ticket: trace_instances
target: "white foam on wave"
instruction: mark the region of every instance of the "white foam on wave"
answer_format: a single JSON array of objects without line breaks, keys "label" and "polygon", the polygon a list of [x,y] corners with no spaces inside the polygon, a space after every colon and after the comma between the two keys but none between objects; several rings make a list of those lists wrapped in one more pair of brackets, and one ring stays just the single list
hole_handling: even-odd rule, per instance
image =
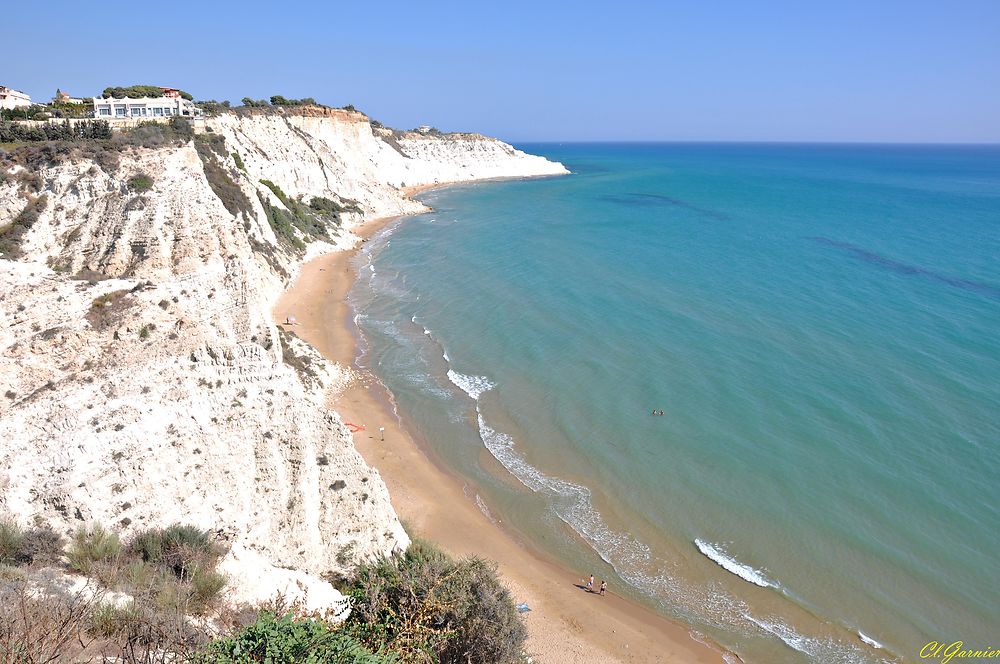
[{"label": "white foam on wave", "polygon": [[588,487],[548,475],[533,466],[517,453],[512,437],[489,426],[477,404],[477,414],[480,437],[490,453],[519,481],[530,490],[549,498],[555,516],[568,525],[585,540],[602,559],[614,568],[623,579],[634,586],[652,593],[672,597],[683,597],[675,580],[665,573],[646,573],[654,561],[649,547],[626,533],[618,532],[607,526],[600,514],[593,506],[591,491]]},{"label": "white foam on wave", "polygon": [[463,374],[450,369],[447,373],[449,379],[473,399],[477,401],[482,394],[497,386],[485,376],[469,375]]},{"label": "white foam on wave", "polygon": [[[809,639],[777,620],[763,621],[753,618],[745,602],[718,588],[704,593],[679,583],[668,573],[669,563],[655,557],[649,547],[629,534],[612,530],[593,506],[592,493],[588,487],[543,473],[520,455],[511,436],[490,426],[477,402],[476,409],[480,437],[488,451],[519,481],[530,490],[547,497],[555,516],[574,530],[628,583],[659,598],[669,598],[673,609],[680,609],[686,602],[695,601],[700,610],[687,614],[692,618],[727,629],[741,624],[752,631],[753,625],[777,637],[790,647],[831,664],[852,663],[871,661],[859,647],[829,639]],[[780,588],[761,572],[732,559],[713,546],[697,540],[703,553],[728,570],[759,586]],[[465,375],[449,370],[449,378],[475,400],[495,385],[486,377]]]},{"label": "white foam on wave", "polygon": [[868,645],[872,647],[877,649],[881,649],[884,647],[881,643],[858,630],[858,635],[861,640]]},{"label": "white foam on wave", "polygon": [[[888,664],[888,660],[880,657],[873,660],[870,652],[855,644],[847,643],[830,638],[811,638],[801,634],[786,624],[775,618],[758,619],[748,613],[743,616],[764,631],[780,639],[784,644],[793,649],[809,656],[812,660],[826,664],[856,664],[875,661],[881,664]],[[881,648],[881,644],[874,646],[875,641],[871,639],[873,647]]]},{"label": "white foam on wave", "polygon": [[488,507],[481,497],[477,492],[475,496],[475,501],[477,506],[487,519],[495,523],[495,520],[492,515]]},{"label": "white foam on wave", "polygon": [[810,639],[800,634],[788,626],[778,621],[770,621],[756,618],[747,613],[745,617],[766,632],[771,634],[777,637],[789,647],[795,650],[814,657],[817,653],[815,648],[811,646]]},{"label": "white foam on wave", "polygon": [[699,539],[693,541],[701,553],[731,573],[749,582],[761,587],[779,588],[778,584],[768,579],[762,572],[742,563],[729,556],[716,545],[710,544]]}]

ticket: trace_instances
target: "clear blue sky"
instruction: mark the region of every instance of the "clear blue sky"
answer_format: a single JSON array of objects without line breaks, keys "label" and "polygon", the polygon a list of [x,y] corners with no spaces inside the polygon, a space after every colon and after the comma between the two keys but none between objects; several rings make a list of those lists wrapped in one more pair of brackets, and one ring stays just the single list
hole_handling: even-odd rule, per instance
[{"label": "clear blue sky", "polygon": [[426,123],[447,130],[475,130],[513,140],[687,140],[971,142],[1000,142],[1000,0],[737,1],[685,2],[464,2],[205,2],[12,2],[4,8],[5,60],[0,82],[46,100],[59,87],[79,96],[98,94],[105,86],[144,83],[182,87],[199,99],[226,99],[311,96],[330,105],[352,104],[389,125],[406,128]]}]

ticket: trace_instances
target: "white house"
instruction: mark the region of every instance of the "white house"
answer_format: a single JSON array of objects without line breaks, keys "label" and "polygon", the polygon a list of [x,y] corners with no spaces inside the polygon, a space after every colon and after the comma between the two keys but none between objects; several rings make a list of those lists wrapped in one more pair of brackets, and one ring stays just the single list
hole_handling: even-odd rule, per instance
[{"label": "white house", "polygon": [[202,113],[193,103],[177,95],[172,96],[132,98],[92,98],[95,118],[111,120],[118,119],[135,119],[172,117],[176,116],[185,117],[193,117],[198,116]]},{"label": "white house", "polygon": [[9,88],[5,86],[0,86],[0,108],[5,109],[13,109],[23,107],[27,107],[31,105],[30,96],[20,91]]}]

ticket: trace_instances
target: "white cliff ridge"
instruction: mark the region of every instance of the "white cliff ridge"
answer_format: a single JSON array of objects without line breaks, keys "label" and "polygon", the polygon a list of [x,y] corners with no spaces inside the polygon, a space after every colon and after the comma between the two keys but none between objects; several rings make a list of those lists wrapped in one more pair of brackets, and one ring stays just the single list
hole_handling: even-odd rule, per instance
[{"label": "white cliff ridge", "polygon": [[85,523],[100,522],[124,533],[182,521],[210,530],[231,550],[224,563],[234,600],[258,601],[282,592],[320,610],[341,598],[324,579],[345,573],[358,562],[405,547],[408,542],[378,472],[364,463],[338,415],[324,407],[329,393],[343,388],[352,378],[351,369],[329,364],[301,341],[276,329],[269,312],[303,258],[353,245],[350,228],[365,219],[421,211],[425,206],[404,196],[401,187],[484,178],[565,174],[564,167],[479,135],[420,135],[374,128],[360,113],[308,107],[295,113],[226,114],[207,121],[212,133],[154,148],[128,147],[109,160],[97,153],[0,161],[0,229],[8,239],[0,266],[0,510],[24,522],[43,521],[66,534]]}]

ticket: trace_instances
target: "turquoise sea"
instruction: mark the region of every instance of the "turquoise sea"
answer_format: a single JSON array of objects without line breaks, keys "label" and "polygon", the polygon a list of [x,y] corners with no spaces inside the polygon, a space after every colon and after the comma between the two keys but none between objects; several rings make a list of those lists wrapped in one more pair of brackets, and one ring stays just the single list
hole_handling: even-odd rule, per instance
[{"label": "turquoise sea", "polygon": [[454,186],[424,195],[435,212],[402,220],[379,234],[357,258],[360,275],[349,296],[365,343],[359,362],[374,371],[392,392],[401,418],[460,476],[484,511],[575,571],[608,579],[611,588],[687,624],[754,663],[915,661],[928,640],[1000,647],[1000,189],[1000,147],[698,144],[537,144],[518,147],[566,163],[572,176]]}]

